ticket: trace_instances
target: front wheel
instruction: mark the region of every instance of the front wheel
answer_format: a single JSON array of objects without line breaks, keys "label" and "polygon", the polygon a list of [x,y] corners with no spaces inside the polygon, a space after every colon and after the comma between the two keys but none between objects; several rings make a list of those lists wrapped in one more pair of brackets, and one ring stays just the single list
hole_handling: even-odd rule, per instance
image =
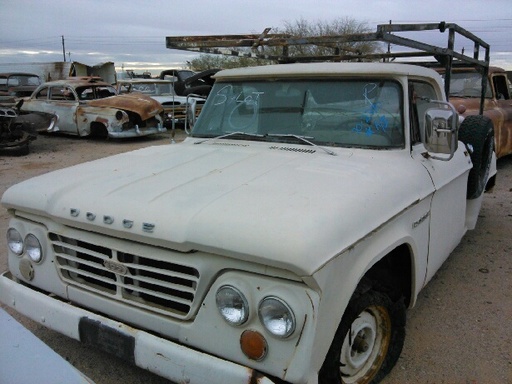
[{"label": "front wheel", "polygon": [[319,378],[321,384],[349,384],[378,383],[394,366],[401,352],[405,337],[405,306],[402,299],[395,303],[385,294],[374,290],[370,290],[352,298],[339,326],[320,373]]}]

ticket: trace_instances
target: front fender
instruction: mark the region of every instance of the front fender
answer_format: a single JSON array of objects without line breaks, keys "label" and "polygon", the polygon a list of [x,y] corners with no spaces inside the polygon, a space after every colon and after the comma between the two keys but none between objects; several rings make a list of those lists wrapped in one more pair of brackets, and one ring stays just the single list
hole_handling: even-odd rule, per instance
[{"label": "front fender", "polygon": [[[317,328],[315,332],[316,336],[313,347],[312,365],[318,370],[321,368],[335,333],[351,297],[360,281],[373,266],[396,248],[405,244],[410,251],[411,264],[410,308],[414,305],[418,293],[424,285],[427,265],[429,226],[430,196],[410,207],[384,224],[377,230],[369,234],[352,246],[340,252],[314,274],[309,282],[310,287],[315,283],[322,294],[318,312]],[[420,222],[418,218],[428,217]],[[308,283],[309,278],[304,278],[304,282]]]}]

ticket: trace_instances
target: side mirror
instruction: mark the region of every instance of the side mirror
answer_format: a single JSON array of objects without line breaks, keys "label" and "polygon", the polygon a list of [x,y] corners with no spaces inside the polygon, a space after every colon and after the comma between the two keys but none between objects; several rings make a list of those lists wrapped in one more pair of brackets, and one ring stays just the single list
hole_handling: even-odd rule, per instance
[{"label": "side mirror", "polygon": [[[458,115],[454,108],[451,104],[441,101],[432,101],[434,102],[449,106],[449,109],[443,108],[430,108],[425,113],[424,133],[422,139],[423,143],[427,150],[430,158],[447,161],[451,159],[457,149],[458,143]],[[439,155],[447,155],[445,156],[437,156]]]}]

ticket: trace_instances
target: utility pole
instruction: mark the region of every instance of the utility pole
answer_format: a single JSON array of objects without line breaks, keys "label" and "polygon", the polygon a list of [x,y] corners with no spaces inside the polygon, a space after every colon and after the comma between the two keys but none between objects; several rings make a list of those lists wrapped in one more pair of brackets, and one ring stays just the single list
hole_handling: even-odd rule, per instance
[{"label": "utility pole", "polygon": [[65,46],[64,40],[64,36],[62,34],[62,39],[63,55],[63,61],[66,62]]}]

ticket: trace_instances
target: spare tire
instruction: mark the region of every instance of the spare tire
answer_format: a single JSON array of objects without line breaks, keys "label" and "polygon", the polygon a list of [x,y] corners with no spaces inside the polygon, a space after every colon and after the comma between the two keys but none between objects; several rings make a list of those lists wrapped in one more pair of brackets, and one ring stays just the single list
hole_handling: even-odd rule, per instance
[{"label": "spare tire", "polygon": [[467,199],[474,199],[480,196],[484,190],[488,179],[492,156],[494,149],[494,130],[492,121],[488,117],[481,115],[470,115],[465,118],[460,127],[459,132],[459,139],[468,147],[473,165],[473,167],[470,171],[468,180],[467,193]]}]

